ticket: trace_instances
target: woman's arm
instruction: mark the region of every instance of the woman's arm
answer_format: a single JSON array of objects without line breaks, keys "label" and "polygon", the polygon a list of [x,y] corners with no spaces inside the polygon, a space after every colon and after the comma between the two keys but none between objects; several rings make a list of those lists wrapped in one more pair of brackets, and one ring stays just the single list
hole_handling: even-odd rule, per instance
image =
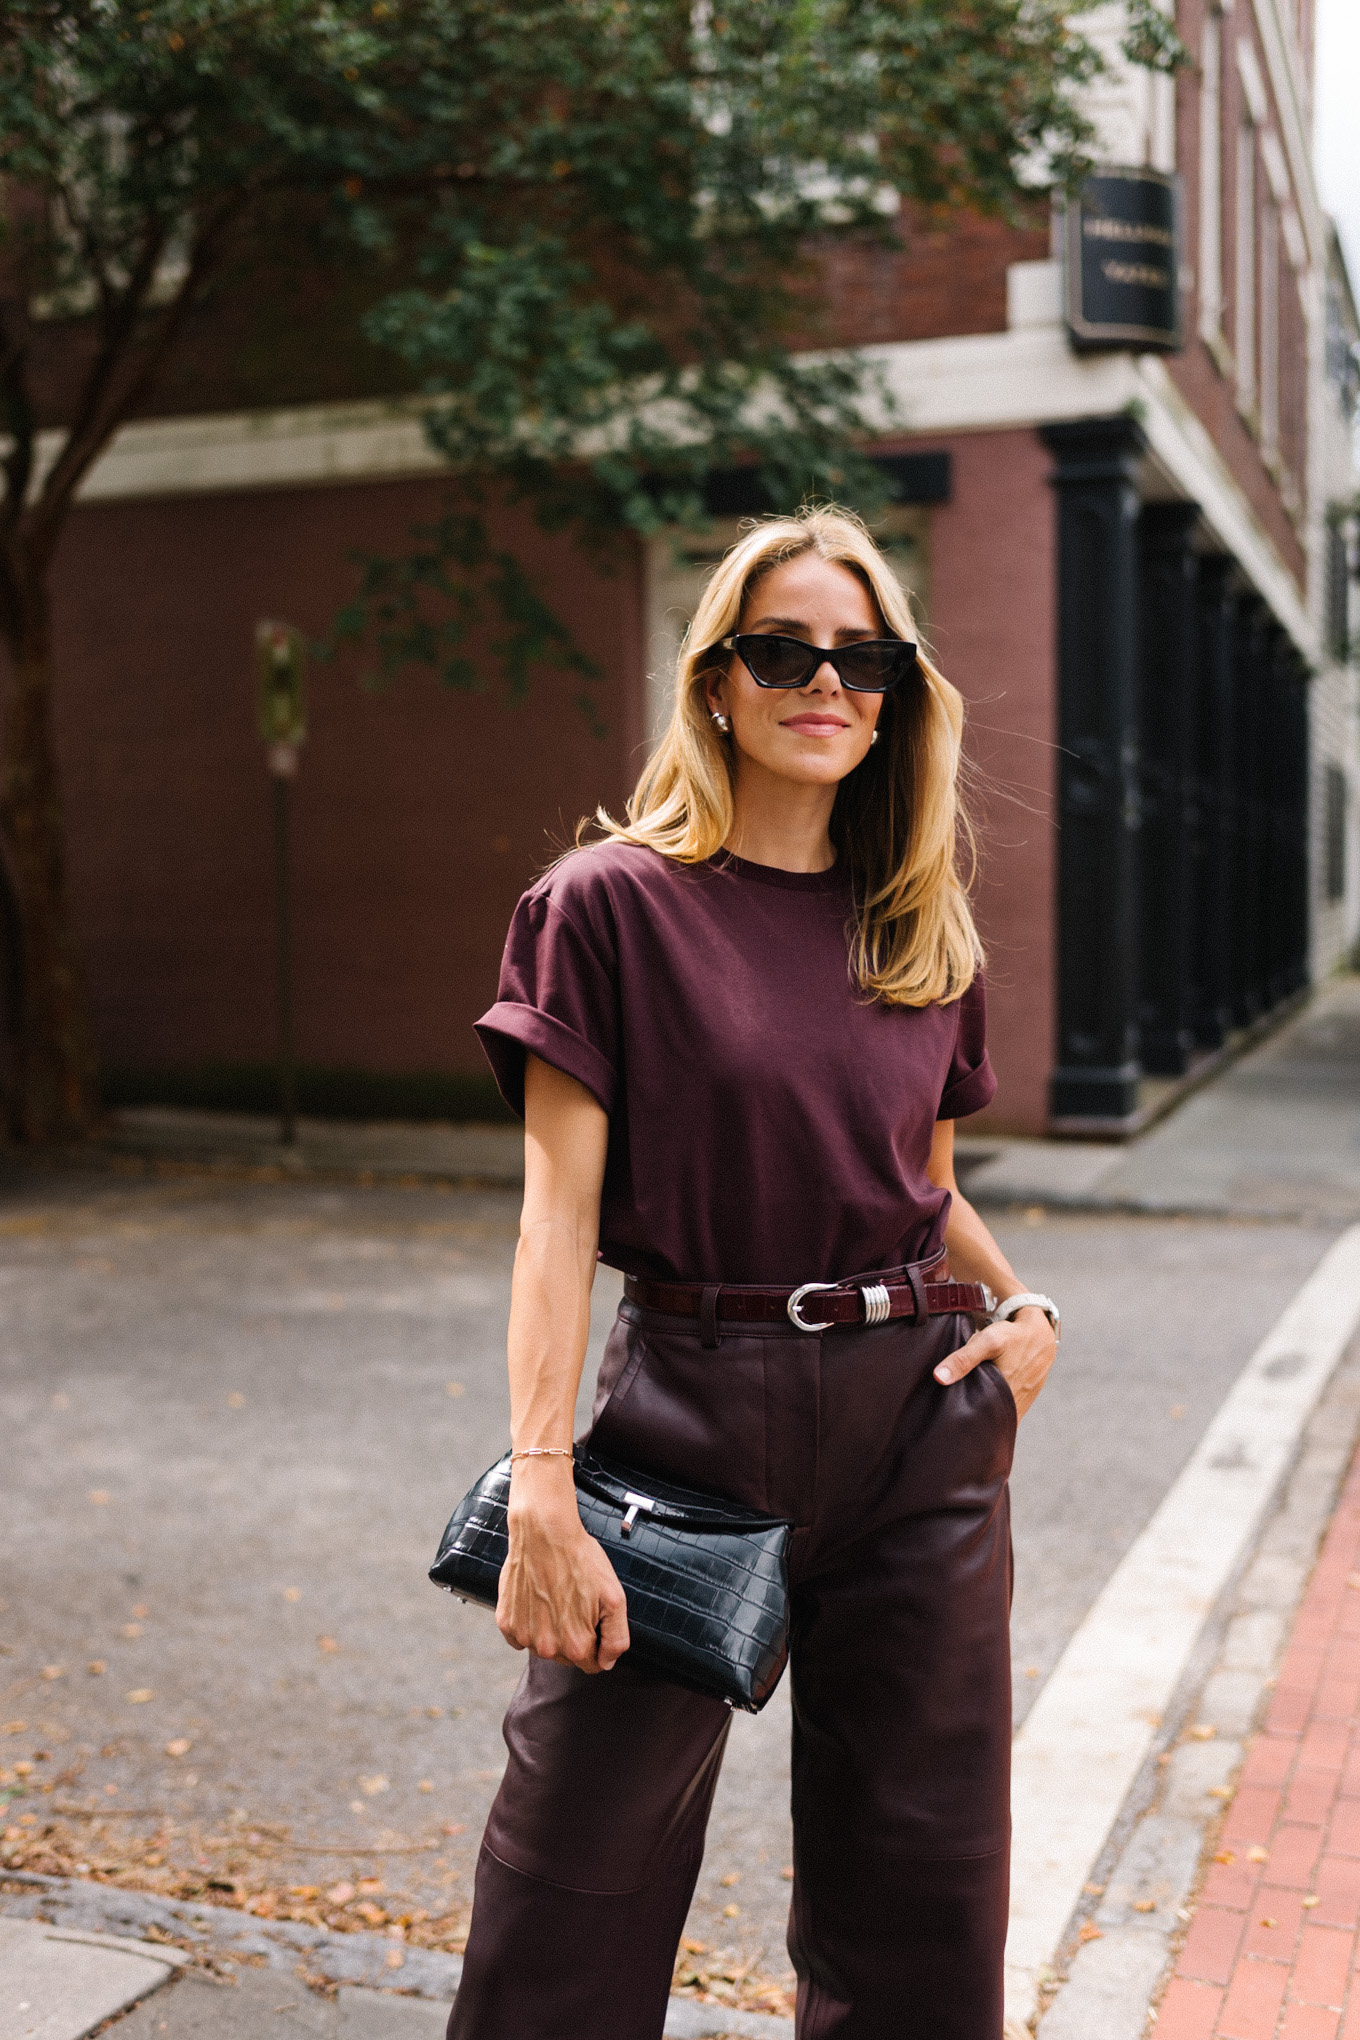
[{"label": "woman's arm", "polygon": [[[508,1347],[513,1448],[571,1447],[575,1403],[587,1345],[608,1132],[607,1115],[582,1084],[529,1054],[526,1066],[525,1192],[513,1275]],[[564,1659],[586,1672],[608,1671],[629,1646],[625,1596],[604,1549],[584,1530],[577,1506],[570,1458],[533,1457],[513,1462],[509,1509],[509,1555],[501,1574],[496,1620],[508,1642],[546,1659]]]},{"label": "woman's arm", "polygon": [[[1023,1417],[1043,1387],[1056,1356],[1057,1338],[1044,1312],[1032,1305],[1019,1310],[1011,1321],[982,1328],[934,1371],[942,1384],[956,1381],[986,1359],[994,1362],[1012,1390],[1019,1414]],[[952,1200],[945,1236],[953,1278],[987,1283],[1000,1301],[1026,1290],[979,1214],[959,1192],[954,1171],[954,1122],[941,1120],[936,1125],[927,1172],[933,1184],[950,1191]]]}]

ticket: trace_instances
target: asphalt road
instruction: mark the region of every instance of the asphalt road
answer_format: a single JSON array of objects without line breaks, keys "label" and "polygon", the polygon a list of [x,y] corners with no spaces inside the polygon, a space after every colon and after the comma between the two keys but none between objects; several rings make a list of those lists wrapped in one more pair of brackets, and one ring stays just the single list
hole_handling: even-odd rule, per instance
[{"label": "asphalt road", "polygon": [[[127,1834],[163,1834],[164,1870],[222,1878],[232,1843],[279,1889],[370,1876],[381,1908],[457,1913],[468,1899],[479,1830],[502,1765],[499,1719],[520,1670],[488,1616],[435,1593],[424,1574],[448,1508],[505,1442],[504,1323],[518,1199],[497,1193],[41,1177],[0,1192],[0,1432],[6,1443],[0,1502],[0,1730],[0,1779],[23,1777],[30,1795],[9,1810],[63,1808],[98,1862]],[[1029,1214],[995,1223],[1024,1278],[1063,1301],[1066,1333],[1056,1379],[1022,1431],[1015,1478],[1017,1711],[1024,1712],[1088,1605],[1179,1469],[1228,1384],[1333,1235],[1328,1227]],[[787,1699],[782,1691],[759,1719],[737,1719],[690,1932],[772,1972],[785,1970]],[[596,1351],[611,1317],[618,1284],[604,1271],[596,1303]]]}]

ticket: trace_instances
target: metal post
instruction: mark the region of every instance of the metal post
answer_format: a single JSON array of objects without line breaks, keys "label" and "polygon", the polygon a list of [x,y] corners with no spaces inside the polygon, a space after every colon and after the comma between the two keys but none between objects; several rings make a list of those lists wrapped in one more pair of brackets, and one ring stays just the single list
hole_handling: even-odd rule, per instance
[{"label": "metal post", "polygon": [[276,905],[276,1000],[279,1085],[280,1139],[285,1145],[296,1142],[296,1073],[293,1020],[291,912],[291,775],[277,770],[272,773],[273,787]]},{"label": "metal post", "polygon": [[273,782],[273,806],[276,924],[276,1026],[279,1081],[280,1140],[287,1145],[296,1142],[297,1083],[292,986],[291,787],[307,725],[305,691],[306,651],[303,635],[295,625],[262,618],[255,629],[258,730],[266,745],[266,763]]}]

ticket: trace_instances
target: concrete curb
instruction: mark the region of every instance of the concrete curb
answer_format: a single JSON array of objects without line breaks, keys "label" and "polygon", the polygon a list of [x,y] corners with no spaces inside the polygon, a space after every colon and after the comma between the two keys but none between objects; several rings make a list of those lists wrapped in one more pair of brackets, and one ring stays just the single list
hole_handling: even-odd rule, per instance
[{"label": "concrete curb", "polygon": [[463,1967],[460,1956],[412,1947],[371,1931],[339,1934],[295,1922],[269,1922],[233,1909],[168,1899],[112,1886],[0,1871],[0,1912],[13,1919],[44,1919],[59,1927],[144,1941],[148,1930],[169,1937],[196,1957],[248,1958],[294,1974],[301,1958],[312,1972],[330,1982],[394,1989],[420,1997],[451,2002]]},{"label": "concrete curb", "polygon": [[[455,1995],[463,1964],[459,1955],[414,1948],[373,1932],[339,1934],[293,1922],[268,1922],[238,1910],[167,1899],[115,1887],[14,1872],[0,1872],[0,1916],[15,1920],[48,1920],[64,1940],[89,1940],[175,1967],[196,1958],[250,1959],[291,1975],[301,1966],[330,1983],[389,1990],[448,2005]],[[717,2040],[733,2034],[744,2040],[793,2040],[793,2020],[675,1997],[669,2003],[665,2027],[666,2040]],[[170,1936],[190,1950],[187,1956],[174,1946],[145,1941],[147,1930]],[[394,1953],[401,1955],[400,1967],[391,1965]]]}]

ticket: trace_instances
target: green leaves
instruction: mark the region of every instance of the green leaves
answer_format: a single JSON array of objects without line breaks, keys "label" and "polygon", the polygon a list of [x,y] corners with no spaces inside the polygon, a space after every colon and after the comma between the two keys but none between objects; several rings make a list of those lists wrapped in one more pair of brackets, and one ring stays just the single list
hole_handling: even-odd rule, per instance
[{"label": "green leaves", "polygon": [[[505,487],[551,525],[649,528],[702,515],[702,478],[711,467],[754,462],[780,501],[819,491],[872,505],[879,482],[853,447],[884,414],[861,363],[829,354],[817,250],[831,237],[894,240],[913,218],[958,205],[1023,215],[1037,179],[1075,175],[1088,130],[1072,95],[1097,60],[1070,25],[1068,0],[457,0],[8,0],[0,19],[0,176],[9,190],[0,289],[0,401],[15,442],[29,432],[25,377],[48,332],[34,310],[91,319],[98,339],[67,455],[45,484],[51,517],[63,515],[83,472],[177,347],[185,316],[224,275],[244,289],[267,221],[273,247],[294,228],[297,266],[352,259],[372,282],[364,334],[393,355],[393,378],[430,396],[429,437],[470,492]],[[442,566],[428,532],[405,567],[367,568],[361,605],[376,631],[380,672],[413,658],[470,683],[468,589],[512,618],[497,646],[514,688],[533,663],[567,656],[509,567],[450,524]]]}]

